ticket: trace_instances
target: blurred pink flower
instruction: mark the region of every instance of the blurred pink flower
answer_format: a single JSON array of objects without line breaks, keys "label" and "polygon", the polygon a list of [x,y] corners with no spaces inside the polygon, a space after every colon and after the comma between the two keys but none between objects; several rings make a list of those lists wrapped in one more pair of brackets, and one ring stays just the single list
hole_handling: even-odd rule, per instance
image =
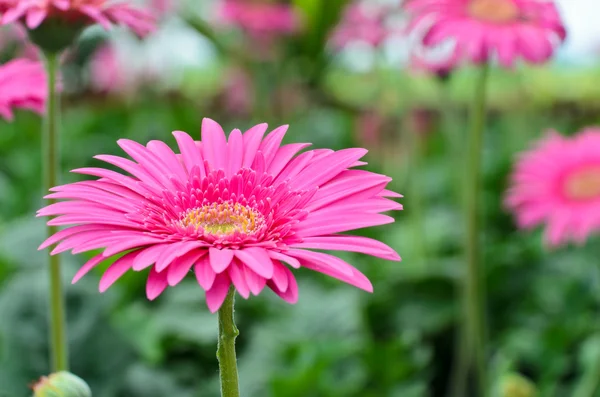
[{"label": "blurred pink flower", "polygon": [[103,252],[87,262],[74,277],[74,283],[100,263],[123,253],[105,272],[100,281],[100,291],[104,291],[129,270],[139,271],[150,267],[146,288],[147,298],[154,299],[169,286],[175,286],[193,269],[199,284],[206,292],[207,305],[213,313],[219,309],[232,284],[243,298],[258,294],[267,286],[287,302],[295,303],[299,297],[295,278],[286,264],[294,268],[306,267],[371,292],[372,284],[362,273],[341,259],[312,249],[358,252],[390,260],[401,260],[395,251],[377,240],[339,233],[394,222],[393,218],[379,213],[403,207],[387,197],[401,197],[385,189],[391,178],[355,168],[366,153],[365,149],[348,149],[337,151],[319,149],[297,154],[309,145],[302,142],[280,146],[288,126],[278,127],[263,138],[267,124],[257,125],[243,134],[236,128],[227,137],[220,125],[205,118],[202,127],[202,142],[196,142],[185,132],[173,132],[182,154],[176,154],[162,141],[151,141],[146,146],[124,139],[117,142],[134,161],[111,155],[98,155],[97,159],[121,168],[131,176],[102,168],[82,168],[73,172],[95,176],[101,179],[56,186],[46,198],[67,199],[41,209],[37,216],[55,216],[48,225],[70,226],[44,241],[40,249],[59,242],[52,252],[53,256],[68,249],[76,253],[104,248]]},{"label": "blurred pink flower", "polygon": [[26,59],[17,59],[0,66],[0,116],[10,121],[13,119],[13,109],[18,108],[28,109],[40,114],[44,113],[47,95],[46,76],[43,65],[39,62]]},{"label": "blurred pink flower", "polygon": [[390,34],[390,29],[386,27],[385,21],[392,8],[383,4],[375,4],[360,0],[352,3],[347,6],[345,10],[340,23],[335,29],[331,38],[332,44],[337,47],[345,47],[349,42],[360,41],[365,42],[373,46],[379,46]]},{"label": "blurred pink flower", "polygon": [[553,0],[407,0],[406,10],[413,15],[409,29],[420,36],[421,45],[430,48],[450,41],[455,43],[459,55],[454,63],[461,58],[477,64],[488,62],[493,56],[497,57],[502,66],[511,67],[517,58],[521,57],[532,63],[541,63],[548,60],[552,55],[556,46],[566,38],[566,32]]},{"label": "blurred pink flower", "polygon": [[518,225],[522,228],[531,228],[542,223],[546,224],[545,239],[550,246],[555,246],[570,240],[583,243],[591,232],[596,231],[600,228],[600,128],[589,128],[572,137],[564,137],[555,132],[551,132],[532,149],[521,155],[515,166],[506,199],[507,206],[515,213]]},{"label": "blurred pink flower", "polygon": [[223,91],[223,98],[226,110],[229,114],[240,115],[247,115],[251,112],[254,101],[254,88],[251,78],[245,70],[237,68],[228,70]]},{"label": "blurred pink flower", "polygon": [[297,32],[300,27],[300,18],[294,7],[288,4],[280,4],[262,0],[220,0],[218,10],[220,21],[224,24],[237,26],[246,31],[253,36],[259,38],[282,34],[292,34]]},{"label": "blurred pink flower", "polygon": [[93,88],[98,91],[107,93],[114,92],[120,92],[125,91],[128,85],[126,76],[123,68],[119,61],[116,50],[113,46],[107,44],[99,48],[94,54],[90,63],[90,78]]},{"label": "blurred pink flower", "polygon": [[53,18],[72,23],[80,23],[86,25],[99,24],[106,29],[110,28],[113,23],[126,25],[134,31],[137,35],[142,36],[146,35],[155,29],[155,17],[146,10],[135,8],[126,1],[96,0],[0,0],[0,23],[5,24],[22,21],[26,27],[33,30],[37,28],[48,18]]},{"label": "blurred pink flower", "polygon": [[4,51],[8,49],[15,49],[15,58],[24,58],[32,60],[39,60],[39,55],[37,47],[31,43],[28,39],[26,31],[20,24],[12,24],[5,26],[0,26],[0,51]]}]

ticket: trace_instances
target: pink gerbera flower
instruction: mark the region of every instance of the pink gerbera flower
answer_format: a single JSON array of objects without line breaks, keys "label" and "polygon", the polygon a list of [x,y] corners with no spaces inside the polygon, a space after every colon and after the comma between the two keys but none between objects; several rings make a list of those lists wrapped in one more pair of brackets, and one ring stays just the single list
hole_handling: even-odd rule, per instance
[{"label": "pink gerbera flower", "polygon": [[251,34],[252,36],[259,37],[269,36],[275,34],[289,34],[294,33],[299,29],[300,25],[299,16],[296,11],[291,5],[285,4],[278,4],[267,1],[255,0],[220,0],[218,11],[222,23],[230,25],[235,25]]},{"label": "pink gerbera flower", "polygon": [[366,1],[359,1],[349,4],[345,10],[341,21],[333,33],[332,38],[333,45],[337,47],[345,47],[349,42],[360,41],[365,42],[373,46],[379,46],[390,34],[390,30],[386,25],[385,21],[391,11],[391,7],[380,4],[367,3]]},{"label": "pink gerbera flower", "polygon": [[550,58],[557,44],[565,39],[566,32],[554,2],[549,0],[409,0],[405,8],[412,13],[411,29],[420,35],[422,44],[426,47],[436,46],[449,41],[455,42],[461,57],[477,64],[487,62],[495,56],[503,66],[510,67],[517,58],[521,57],[532,63],[542,63]]},{"label": "pink gerbera flower", "polygon": [[516,215],[518,225],[523,228],[531,228],[542,223],[546,224],[546,240],[552,247],[571,240],[582,244],[590,233],[600,228],[600,128],[589,128],[573,137],[564,137],[555,132],[551,133],[532,149],[521,156],[516,165],[512,178],[512,184],[508,192],[506,200],[507,205]]},{"label": "pink gerbera flower", "polygon": [[47,19],[59,19],[70,23],[79,24],[84,26],[98,23],[106,29],[110,28],[113,23],[126,25],[138,35],[143,36],[153,31],[155,27],[155,17],[147,11],[134,7],[127,2],[123,1],[99,0],[0,0],[0,22],[6,24],[21,20],[31,31],[37,28]]},{"label": "pink gerbera flower", "polygon": [[263,139],[267,126],[263,123],[242,134],[239,129],[232,131],[228,140],[220,125],[206,118],[202,127],[202,142],[196,142],[184,132],[173,132],[182,154],[176,154],[162,141],[151,141],[145,146],[129,140],[119,140],[119,145],[134,161],[112,155],[100,155],[95,158],[124,169],[131,177],[102,168],[84,168],[73,171],[101,178],[52,188],[49,199],[67,199],[39,210],[38,216],[57,216],[47,224],[59,226],[70,225],[41,244],[40,250],[60,241],[51,254],[71,250],[76,253],[103,248],[103,252],[93,257],[75,275],[74,282],[102,262],[116,255],[121,255],[106,271],[100,280],[100,291],[104,291],[127,271],[150,268],[146,291],[149,299],[155,299],[168,285],[175,286],[193,269],[199,284],[206,292],[207,305],[213,313],[219,309],[231,285],[245,298],[258,294],[267,286],[286,301],[294,304],[298,296],[296,280],[287,265],[296,268],[304,267],[321,272],[368,291],[372,291],[372,285],[364,275],[343,260],[325,253],[314,252],[309,249],[354,251],[392,260],[400,259],[393,249],[378,241],[367,238],[340,234],[350,230],[393,222],[393,218],[379,212],[401,209],[401,205],[387,198],[400,196],[385,189],[391,178],[355,168],[363,163],[358,160],[367,152],[363,149],[330,150],[322,149],[295,155],[309,144],[298,143],[280,146],[288,126],[276,128]]},{"label": "pink gerbera flower", "polygon": [[28,109],[40,114],[44,112],[47,95],[46,76],[43,65],[39,62],[26,59],[17,59],[0,66],[0,115],[7,120],[13,120],[13,109],[18,108]]}]

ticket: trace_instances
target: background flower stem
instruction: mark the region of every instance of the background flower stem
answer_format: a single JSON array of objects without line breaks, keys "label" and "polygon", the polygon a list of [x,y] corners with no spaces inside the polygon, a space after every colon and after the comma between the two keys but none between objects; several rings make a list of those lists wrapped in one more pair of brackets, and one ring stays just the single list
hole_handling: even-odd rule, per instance
[{"label": "background flower stem", "polygon": [[235,340],[239,333],[234,321],[234,302],[235,288],[231,287],[224,302],[218,312],[218,322],[219,334],[217,356],[219,363],[221,390],[221,397],[239,397],[239,383],[235,347]]},{"label": "background flower stem", "polygon": [[[59,114],[60,110],[59,97],[56,88],[56,82],[59,71],[59,53],[45,53],[47,74],[48,94],[46,116],[44,122],[42,151],[43,149],[44,181],[44,189],[46,193],[51,188],[58,185],[59,165]],[[65,305],[62,287],[60,260],[59,255],[49,256],[50,286],[49,290],[50,314],[50,339],[52,367],[53,372],[68,370],[68,352],[66,338],[65,311]],[[54,235],[59,229],[55,226],[47,226],[48,237]],[[51,204],[56,200],[49,200]]]},{"label": "background flower stem", "polygon": [[[464,276],[464,303],[465,317],[463,337],[463,346],[459,349],[459,354],[464,354],[468,357],[457,361],[462,365],[466,365],[472,369],[473,378],[476,384],[477,396],[482,397],[487,395],[486,362],[485,300],[483,270],[481,259],[480,245],[481,241],[480,224],[480,205],[483,138],[486,116],[486,92],[489,66],[485,63],[481,68],[475,90],[473,105],[471,111],[471,126],[468,139],[468,145],[464,191],[464,211],[466,229],[465,238],[465,255],[467,266]],[[460,370],[456,372],[467,377],[470,371]],[[457,383],[465,384],[466,379]]]}]

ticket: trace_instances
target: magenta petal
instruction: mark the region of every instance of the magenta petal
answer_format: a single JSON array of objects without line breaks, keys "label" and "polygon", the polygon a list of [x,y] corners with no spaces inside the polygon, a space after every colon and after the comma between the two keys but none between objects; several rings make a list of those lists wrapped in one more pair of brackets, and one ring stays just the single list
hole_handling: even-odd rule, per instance
[{"label": "magenta petal", "polygon": [[142,270],[154,264],[159,257],[163,252],[163,251],[169,247],[169,244],[158,244],[160,245],[155,245],[142,250],[141,250],[139,254],[135,259],[132,266],[133,270],[138,271]]},{"label": "magenta petal", "polygon": [[397,261],[401,260],[400,256],[390,247],[376,240],[364,237],[356,236],[343,236],[308,237],[303,239],[302,243],[292,244],[296,248],[305,248],[329,250],[338,250],[362,253],[385,259]]},{"label": "magenta petal", "polygon": [[116,281],[129,270],[131,269],[134,259],[139,254],[138,250],[133,252],[129,253],[118,259],[106,270],[102,277],[100,281],[99,288],[100,292],[104,292]]},{"label": "magenta petal", "polygon": [[274,262],[274,269],[273,276],[271,280],[275,285],[280,292],[286,292],[288,288],[288,274],[286,270],[285,266],[278,262]]},{"label": "magenta petal", "polygon": [[266,278],[262,277],[257,274],[251,269],[249,267],[245,266],[243,270],[245,277],[246,282],[249,288],[253,295],[258,295],[264,288],[266,284]]},{"label": "magenta petal", "polygon": [[204,289],[208,291],[212,286],[214,282],[217,275],[213,270],[209,262],[208,256],[203,256],[205,257],[200,258],[194,267],[194,271],[198,282]]},{"label": "magenta petal", "polygon": [[270,288],[280,297],[287,302],[291,304],[297,303],[298,299],[298,287],[297,282],[295,278],[289,269],[284,268],[286,273],[288,288],[283,292],[272,280],[268,283]]},{"label": "magenta petal", "polygon": [[236,289],[239,294],[246,299],[250,296],[250,290],[248,285],[246,281],[246,276],[242,269],[242,265],[236,259],[229,268],[228,270],[230,278]]},{"label": "magenta petal", "polygon": [[242,262],[257,274],[269,280],[273,275],[273,263],[268,254],[263,248],[247,248],[242,250],[236,250],[235,255]]},{"label": "magenta petal", "polygon": [[80,268],[75,275],[72,280],[72,284],[75,284],[77,282],[85,275],[91,270],[103,261],[107,259],[106,257],[105,257],[101,254],[100,254],[93,257]]},{"label": "magenta petal", "polygon": [[206,250],[200,250],[196,251],[192,251],[177,259],[168,267],[167,276],[167,281],[170,286],[174,286],[181,282],[190,271],[192,267],[199,259],[207,253]]},{"label": "magenta petal", "polygon": [[212,165],[213,169],[221,169],[225,170],[228,162],[227,156],[228,154],[226,136],[221,126],[213,120],[206,118],[204,118],[202,122],[202,137],[204,158]]},{"label": "magenta petal", "polygon": [[153,300],[161,294],[166,288],[168,284],[167,281],[167,276],[164,272],[160,273],[156,271],[153,266],[150,270],[148,278],[146,285],[146,292],[148,300]]},{"label": "magenta petal", "polygon": [[230,264],[234,256],[233,250],[225,249],[220,250],[212,247],[210,249],[209,247],[210,264],[213,270],[217,273],[222,273]]},{"label": "magenta petal", "polygon": [[217,312],[223,303],[226,297],[229,290],[230,284],[229,278],[226,273],[220,273],[216,278],[213,285],[210,289],[206,291],[206,300],[209,310],[213,313]]}]

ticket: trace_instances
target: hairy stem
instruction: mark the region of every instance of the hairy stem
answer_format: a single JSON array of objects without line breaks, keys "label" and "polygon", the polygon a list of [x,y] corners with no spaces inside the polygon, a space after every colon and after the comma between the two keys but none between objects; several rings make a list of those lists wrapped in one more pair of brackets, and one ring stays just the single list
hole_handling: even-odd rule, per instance
[{"label": "hairy stem", "polygon": [[238,375],[235,346],[235,340],[239,333],[234,320],[234,302],[235,288],[231,287],[223,304],[219,310],[218,315],[218,322],[219,334],[217,356],[219,363],[221,390],[221,397],[240,397]]}]

